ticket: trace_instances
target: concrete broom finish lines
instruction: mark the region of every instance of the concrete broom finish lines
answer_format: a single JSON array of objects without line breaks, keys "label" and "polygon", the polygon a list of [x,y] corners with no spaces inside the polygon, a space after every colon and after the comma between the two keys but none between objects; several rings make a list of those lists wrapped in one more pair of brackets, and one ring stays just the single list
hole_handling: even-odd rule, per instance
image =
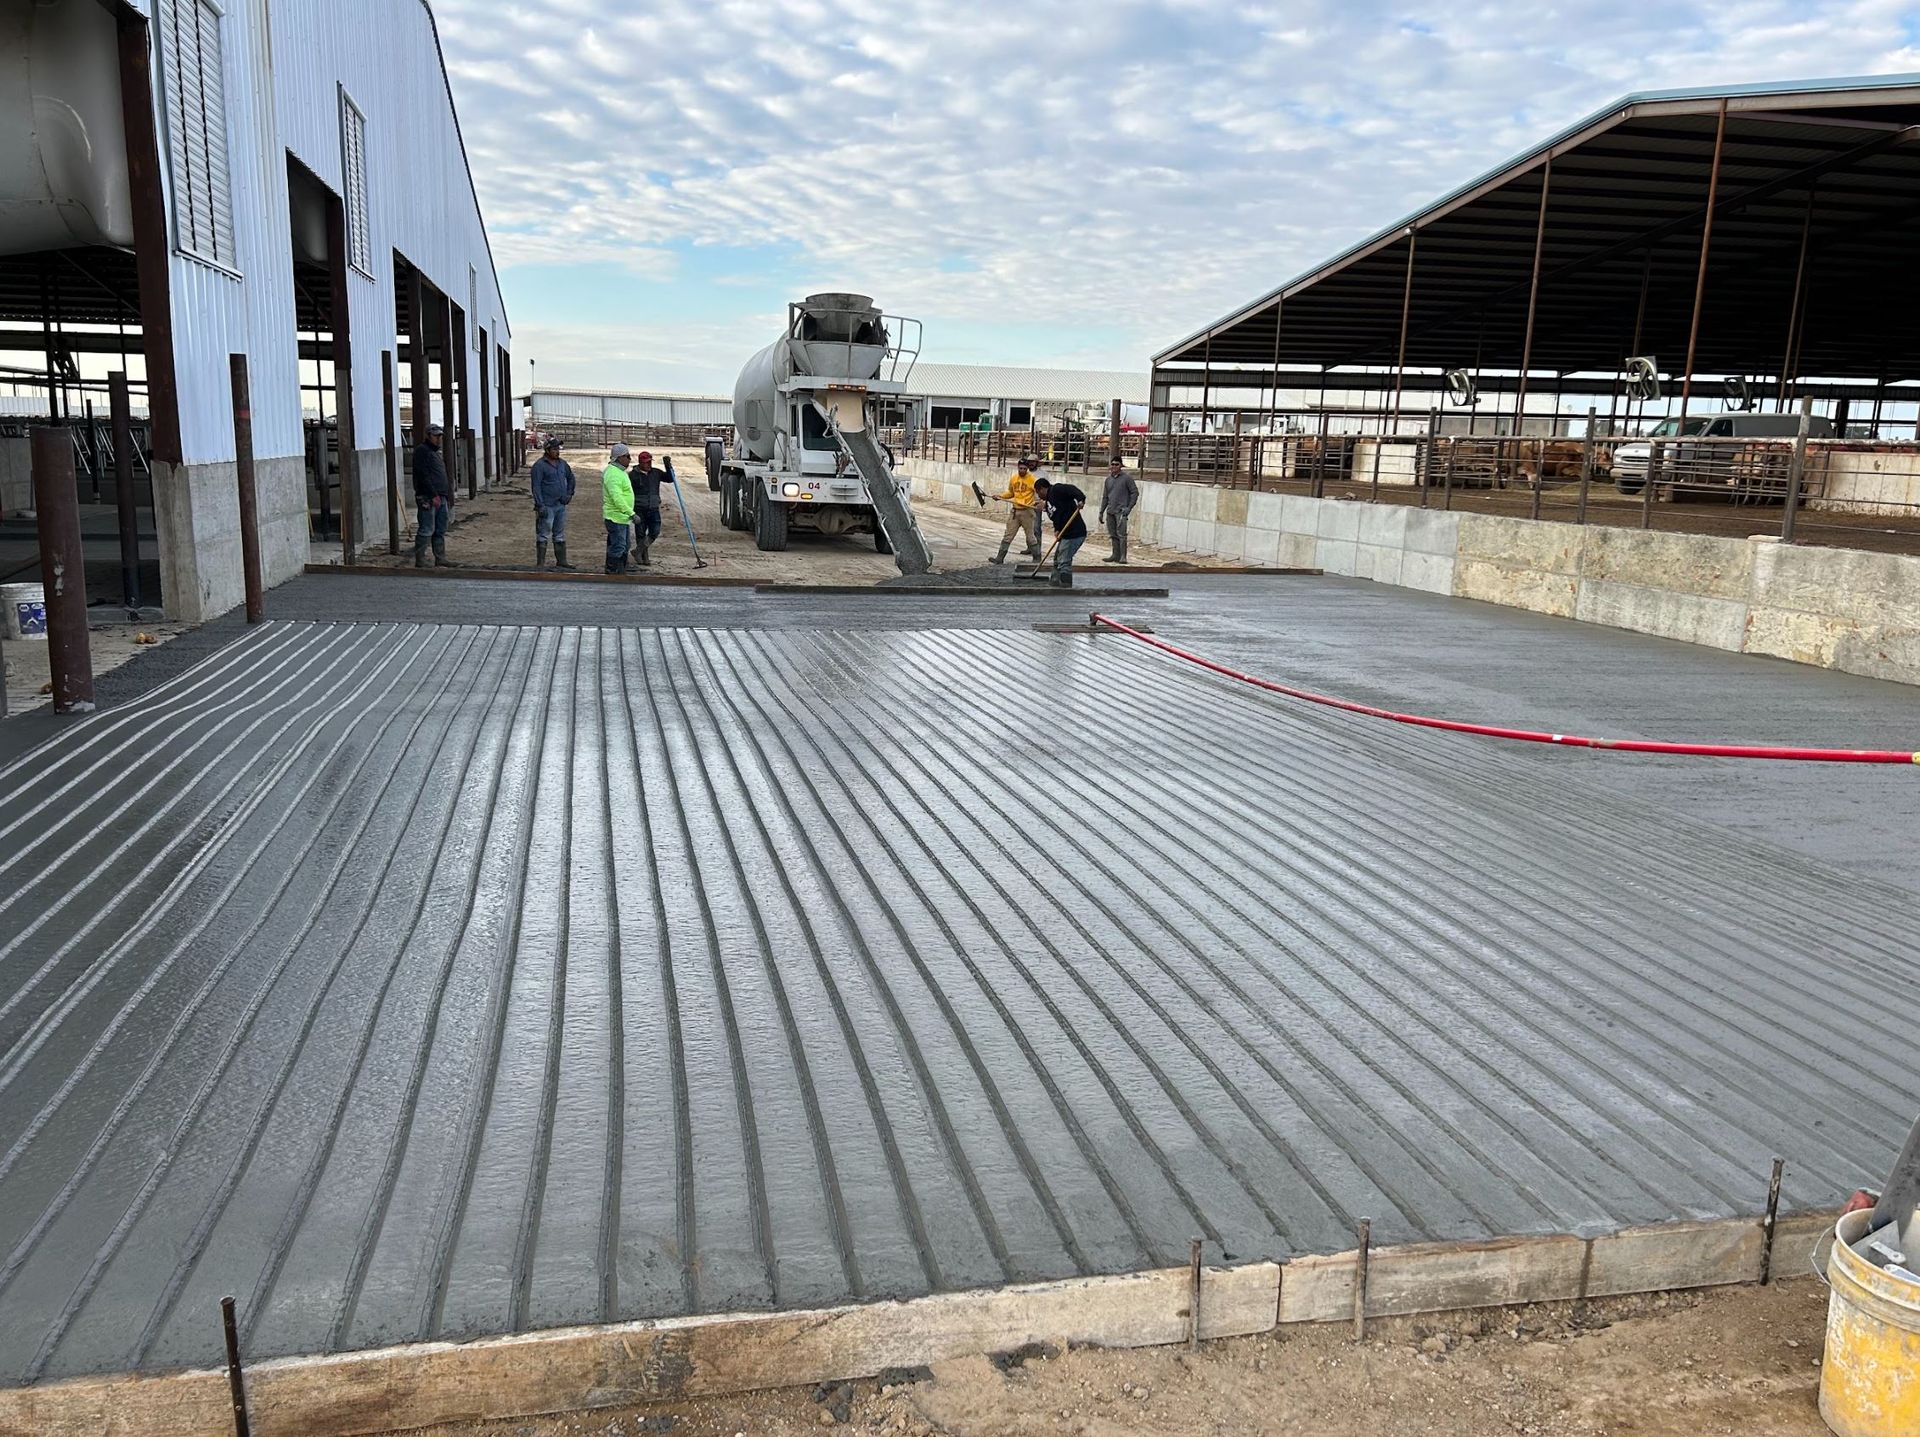
[{"label": "concrete broom finish lines", "polygon": [[1772,1156],[1787,1158],[1786,1211],[1826,1207],[1878,1173],[1920,1103],[1910,1035],[1875,999],[1914,983],[1917,899],[1468,741],[1275,702],[1121,641],[1004,630],[675,629],[278,623],[123,707],[73,726],[0,773],[0,1374],[8,1381],[210,1364],[218,1355],[217,1298],[236,1293],[251,1358],[676,1315],[790,1309],[1180,1265],[1195,1234],[1213,1265],[1345,1252],[1362,1214],[1380,1245],[1616,1229],[1758,1213]]}]

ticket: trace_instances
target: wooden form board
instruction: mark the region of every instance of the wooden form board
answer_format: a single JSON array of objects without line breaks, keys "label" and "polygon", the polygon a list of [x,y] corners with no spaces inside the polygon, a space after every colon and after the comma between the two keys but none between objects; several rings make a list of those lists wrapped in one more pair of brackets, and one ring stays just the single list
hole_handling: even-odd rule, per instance
[{"label": "wooden form board", "polygon": [[[1178,1343],[1188,1336],[1190,1273],[1178,1268],[801,1312],[704,1316],[555,1330],[462,1343],[420,1344],[324,1357],[276,1359],[248,1367],[247,1390],[256,1433],[354,1437],[459,1420],[516,1417],[872,1376],[887,1369],[1042,1343],[1131,1347]],[[1742,1219],[1651,1226],[1585,1239],[1562,1235],[1375,1248],[1369,1257],[1366,1312],[1386,1316],[1758,1281],[1764,1247],[1760,1223]],[[0,1391],[0,1437],[211,1437],[233,1430],[225,1372],[85,1378]],[[1208,1338],[1256,1334],[1286,1323],[1351,1320],[1356,1252],[1204,1271],[1199,1334]],[[1775,1232],[1774,1271],[1794,1275],[1835,1214],[1782,1218]]]}]

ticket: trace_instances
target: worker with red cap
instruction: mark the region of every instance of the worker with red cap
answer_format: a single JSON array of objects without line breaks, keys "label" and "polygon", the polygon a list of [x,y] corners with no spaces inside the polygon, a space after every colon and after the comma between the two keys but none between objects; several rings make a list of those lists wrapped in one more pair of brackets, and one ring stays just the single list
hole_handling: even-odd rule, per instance
[{"label": "worker with red cap", "polygon": [[634,501],[633,517],[634,549],[639,566],[650,566],[650,545],[662,533],[661,484],[669,481],[668,473],[653,467],[653,457],[649,451],[642,450],[636,456],[631,472]]}]

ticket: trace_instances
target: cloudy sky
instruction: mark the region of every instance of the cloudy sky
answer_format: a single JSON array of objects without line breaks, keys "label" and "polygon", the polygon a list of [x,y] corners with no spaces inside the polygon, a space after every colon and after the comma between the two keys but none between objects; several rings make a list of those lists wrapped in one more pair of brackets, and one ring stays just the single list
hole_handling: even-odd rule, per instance
[{"label": "cloudy sky", "polygon": [[1153,350],[1627,91],[1659,87],[1920,70],[1920,0],[1728,0],[1724,3],[1504,0],[1407,7],[1362,0],[1020,0],[518,0],[434,0],[447,60],[514,327],[517,385],[531,357],[543,382],[728,393],[741,360],[776,334],[787,299],[823,289],[856,289],[924,322],[929,360],[1143,369]]}]

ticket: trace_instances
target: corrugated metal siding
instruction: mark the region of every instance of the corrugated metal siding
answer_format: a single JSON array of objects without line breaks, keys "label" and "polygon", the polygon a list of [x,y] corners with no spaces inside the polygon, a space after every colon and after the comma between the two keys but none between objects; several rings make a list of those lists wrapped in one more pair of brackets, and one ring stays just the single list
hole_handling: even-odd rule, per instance
[{"label": "corrugated metal siding", "polygon": [[[255,454],[263,458],[301,453],[302,445],[285,163],[276,142],[271,57],[263,0],[243,0],[228,6],[221,29],[238,277],[176,251],[171,257],[172,303],[183,459],[190,464],[232,459],[234,451],[228,356],[245,352],[249,357]],[[156,98],[163,94],[164,79],[154,74]]]},{"label": "corrugated metal siding", "polygon": [[[208,463],[233,457],[227,356],[240,351],[250,355],[256,456],[268,457],[302,452],[285,166],[288,151],[338,194],[343,186],[339,94],[343,85],[365,117],[373,277],[350,274],[355,398],[363,445],[378,442],[382,401],[379,353],[395,344],[392,252],[397,249],[465,307],[469,265],[477,274],[478,301],[467,316],[472,423],[480,427],[480,366],[471,351],[483,327],[491,345],[511,346],[509,325],[440,67],[431,15],[422,0],[281,0],[268,11],[265,0],[230,2],[222,27],[239,280],[185,256],[172,256],[175,339],[184,458]],[[495,363],[490,352],[484,377],[495,383]]]},{"label": "corrugated metal siding", "polygon": [[559,419],[580,419],[635,424],[700,424],[723,425],[732,423],[732,403],[727,398],[611,391],[540,388],[533,393],[534,410],[537,416]]},{"label": "corrugated metal siding", "polygon": [[1146,404],[1149,378],[1145,373],[1099,370],[1072,370],[1023,367],[922,363],[916,365],[908,380],[910,391],[917,396],[978,394],[985,399],[1105,403],[1117,398],[1130,403]]},{"label": "corrugated metal siding", "polygon": [[608,420],[623,423],[652,424],[669,424],[673,422],[673,402],[661,397],[633,396],[629,397],[608,397],[603,400],[602,411]]}]

